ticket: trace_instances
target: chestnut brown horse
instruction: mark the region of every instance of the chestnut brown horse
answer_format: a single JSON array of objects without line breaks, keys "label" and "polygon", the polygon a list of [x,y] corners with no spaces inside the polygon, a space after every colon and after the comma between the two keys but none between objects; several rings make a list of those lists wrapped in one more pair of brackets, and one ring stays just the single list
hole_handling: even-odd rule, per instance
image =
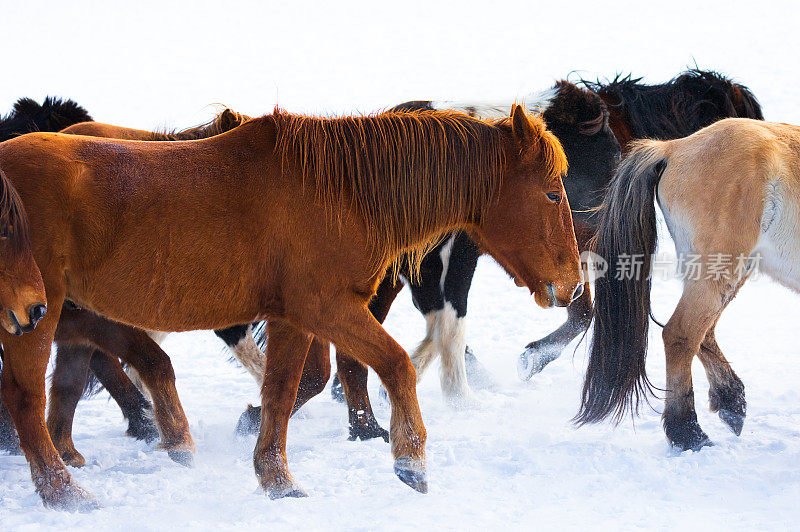
[{"label": "chestnut brown horse", "polygon": [[[40,319],[44,317],[47,310],[47,302],[44,284],[38,267],[33,257],[30,245],[28,221],[24,206],[12,184],[0,175],[0,326],[11,335],[20,335],[33,330]],[[0,400],[0,449],[16,449],[17,439],[13,429],[8,411]],[[0,370],[2,370],[3,352],[0,348]]]},{"label": "chestnut brown horse", "polygon": [[[288,470],[285,451],[287,426],[312,334],[341,347],[377,371],[392,400],[391,441],[395,473],[412,488],[426,492],[424,429],[416,397],[416,375],[405,351],[387,335],[366,308],[386,270],[405,251],[415,271],[424,253],[447,231],[462,227],[545,307],[569,304],[581,283],[580,265],[570,213],[561,178],[567,169],[563,149],[542,122],[517,105],[509,118],[489,124],[454,112],[386,113],[377,116],[324,119],[293,115],[278,111],[206,140],[159,143],[113,140],[45,133],[27,135],[0,145],[0,170],[15,185],[31,215],[31,243],[52,307],[35,331],[20,337],[0,335],[7,352],[2,395],[16,424],[36,489],[47,506],[66,508],[95,507],[97,501],[73,482],[51,441],[44,422],[44,377],[51,344],[65,298],[118,321],[149,330],[212,329],[269,318],[268,353],[262,392],[261,430],[253,456],[260,485],[272,497],[304,495]],[[191,450],[193,443],[187,431],[182,442],[172,443]]]}]

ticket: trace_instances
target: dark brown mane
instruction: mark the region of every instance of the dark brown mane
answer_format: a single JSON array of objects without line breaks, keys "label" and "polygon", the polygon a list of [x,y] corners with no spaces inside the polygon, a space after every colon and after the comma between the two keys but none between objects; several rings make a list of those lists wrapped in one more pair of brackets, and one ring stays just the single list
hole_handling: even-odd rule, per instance
[{"label": "dark brown mane", "polygon": [[21,253],[30,247],[29,232],[29,224],[23,203],[16,190],[0,171],[0,234],[10,239],[11,249],[18,253]]},{"label": "dark brown mane", "polygon": [[144,140],[153,141],[181,141],[202,139],[212,137],[221,134],[234,128],[249,120],[252,117],[238,113],[226,107],[222,112],[218,113],[212,120],[203,124],[190,128],[178,131],[174,130],[158,132],[153,132],[152,137]]},{"label": "dark brown mane", "polygon": [[315,184],[317,196],[331,209],[352,207],[365,221],[376,267],[394,260],[402,250],[408,253],[412,276],[417,274],[422,257],[437,242],[429,237],[480,219],[500,188],[504,158],[502,134],[498,128],[462,114],[448,111],[388,112],[373,116],[349,117],[327,119],[289,114],[277,109],[273,115],[277,133],[277,151],[284,166],[296,169],[307,182]]}]

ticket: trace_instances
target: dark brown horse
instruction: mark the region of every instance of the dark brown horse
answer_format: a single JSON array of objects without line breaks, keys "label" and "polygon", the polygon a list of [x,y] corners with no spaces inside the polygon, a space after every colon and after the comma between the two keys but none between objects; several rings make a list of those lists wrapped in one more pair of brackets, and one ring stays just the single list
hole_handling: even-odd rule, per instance
[{"label": "dark brown horse", "polygon": [[[49,351],[65,299],[119,321],[150,330],[212,329],[269,318],[268,357],[262,392],[262,423],[253,461],[261,486],[273,497],[304,495],[287,469],[285,449],[287,424],[313,334],[344,349],[377,371],[392,400],[391,444],[397,476],[414,488],[425,492],[425,432],[416,398],[416,375],[405,351],[385,333],[366,308],[385,272],[402,252],[409,252],[414,271],[423,255],[446,231],[463,227],[545,306],[568,305],[580,284],[580,267],[570,213],[561,178],[566,170],[565,153],[541,121],[515,106],[511,117],[491,125],[454,112],[387,113],[372,117],[321,119],[276,112],[207,140],[162,143],[123,141],[44,133],[28,135],[0,144],[0,167],[19,192],[30,214],[32,245],[52,308],[34,331],[21,337],[0,335],[7,352],[2,395],[18,429],[36,488],[47,506],[71,508],[97,505],[93,498],[73,482],[51,441],[44,422],[44,380]],[[192,449],[188,430],[181,440],[166,442],[173,449]]]}]

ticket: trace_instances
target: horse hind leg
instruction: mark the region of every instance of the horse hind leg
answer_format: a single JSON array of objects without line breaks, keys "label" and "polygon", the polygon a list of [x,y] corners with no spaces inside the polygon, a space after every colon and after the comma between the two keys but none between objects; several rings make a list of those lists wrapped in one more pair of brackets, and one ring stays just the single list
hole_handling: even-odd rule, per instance
[{"label": "horse hind leg", "polygon": [[55,447],[66,464],[76,467],[82,467],[85,463],[85,459],[75,447],[72,437],[72,429],[75,411],[78,403],[84,392],[93,348],[85,345],[59,345],[57,349],[55,367],[52,375],[47,416],[47,426]]},{"label": "horse hind leg", "polygon": [[718,318],[725,305],[733,296],[735,292],[723,283],[705,280],[687,282],[675,312],[665,326],[662,333],[665,348],[667,376],[665,409],[661,418],[667,438],[674,447],[680,450],[697,450],[712,443],[698,423],[695,409],[691,370],[692,359],[699,350],[702,342]]},{"label": "horse hind leg", "polygon": [[556,330],[543,338],[528,344],[518,360],[517,370],[519,378],[524,381],[539,373],[550,363],[559,358],[567,345],[588,328],[591,322],[592,306],[589,283],[585,283],[582,295],[567,307],[567,321]]},{"label": "horse hind leg", "polygon": [[720,418],[736,436],[740,436],[746,415],[746,407],[745,388],[743,383],[724,356],[715,339],[714,326],[708,332],[701,345],[698,356],[704,367],[710,385],[709,392],[709,402],[710,410],[717,413]]},{"label": "horse hind leg", "polygon": [[99,350],[94,350],[89,365],[91,370],[105,389],[117,403],[124,417],[128,422],[127,436],[150,442],[159,437],[152,404],[129,378],[118,359]]}]

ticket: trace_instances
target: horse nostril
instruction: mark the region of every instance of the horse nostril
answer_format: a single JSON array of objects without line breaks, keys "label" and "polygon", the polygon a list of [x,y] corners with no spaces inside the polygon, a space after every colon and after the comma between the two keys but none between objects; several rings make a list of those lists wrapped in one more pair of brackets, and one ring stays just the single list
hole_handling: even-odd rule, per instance
[{"label": "horse nostril", "polygon": [[572,296],[573,301],[582,295],[584,288],[582,283],[576,287],[576,288]]},{"label": "horse nostril", "polygon": [[46,315],[47,309],[46,305],[42,304],[37,304],[30,307],[29,313],[31,325],[35,325]]}]

